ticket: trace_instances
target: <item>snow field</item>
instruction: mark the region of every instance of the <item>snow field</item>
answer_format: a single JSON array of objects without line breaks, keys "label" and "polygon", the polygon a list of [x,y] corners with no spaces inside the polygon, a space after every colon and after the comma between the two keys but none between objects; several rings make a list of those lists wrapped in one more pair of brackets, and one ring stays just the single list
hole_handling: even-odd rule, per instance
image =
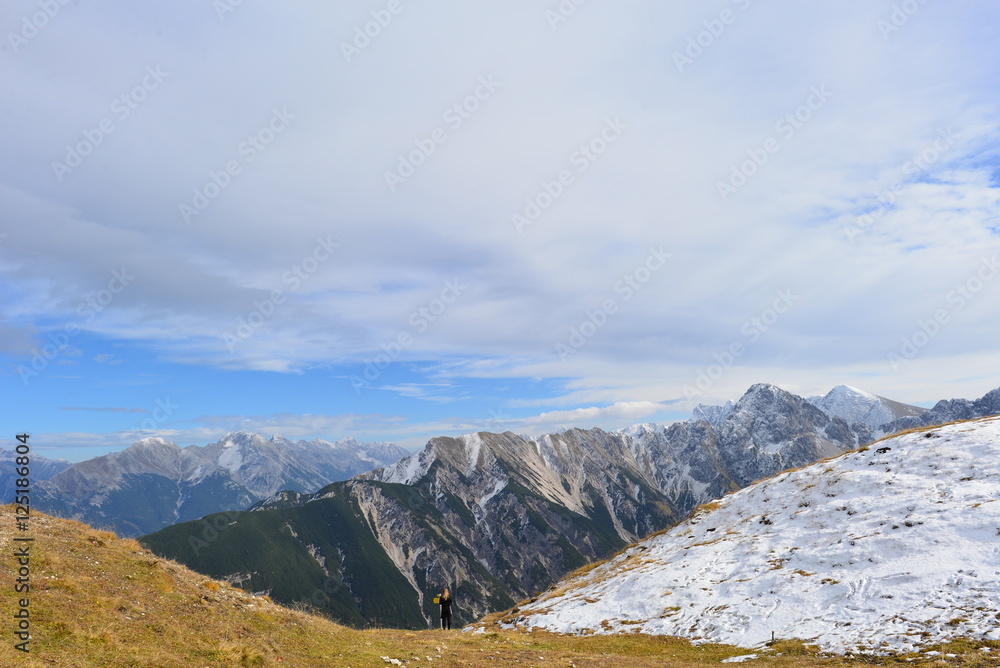
[{"label": "snow field", "polygon": [[1000,418],[987,418],[898,436],[857,451],[761,482],[712,503],[673,529],[645,540],[519,610],[513,624],[565,633],[644,632],[755,648],[775,637],[810,639],[824,650],[838,652],[899,652],[957,637],[1000,639]]}]

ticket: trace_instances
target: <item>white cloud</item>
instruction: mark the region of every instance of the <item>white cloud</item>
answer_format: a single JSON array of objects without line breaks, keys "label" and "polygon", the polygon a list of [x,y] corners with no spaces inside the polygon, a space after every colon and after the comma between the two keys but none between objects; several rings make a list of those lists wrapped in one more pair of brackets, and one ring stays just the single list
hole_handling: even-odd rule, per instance
[{"label": "white cloud", "polygon": [[547,433],[565,428],[576,427],[605,426],[609,423],[615,424],[634,423],[664,410],[664,406],[653,402],[641,401],[618,402],[607,407],[588,407],[569,410],[545,412],[535,417],[517,421],[521,426],[519,430],[523,430],[533,434]]}]

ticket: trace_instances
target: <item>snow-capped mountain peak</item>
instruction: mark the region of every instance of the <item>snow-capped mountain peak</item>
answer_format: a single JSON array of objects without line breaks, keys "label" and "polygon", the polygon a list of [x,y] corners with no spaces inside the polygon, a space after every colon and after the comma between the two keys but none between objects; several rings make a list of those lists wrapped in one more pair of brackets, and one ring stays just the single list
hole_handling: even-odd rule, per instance
[{"label": "snow-capped mountain peak", "polygon": [[905,417],[917,417],[925,413],[927,409],[900,403],[848,385],[839,385],[824,396],[810,397],[808,401],[831,417],[841,417],[849,424],[862,423],[868,426],[874,432],[878,432],[882,426]]},{"label": "snow-capped mountain peak", "polygon": [[160,447],[165,446],[173,448],[177,446],[161,437],[145,437],[134,442],[131,447],[141,448]]},{"label": "snow-capped mountain peak", "polygon": [[855,395],[873,399],[877,398],[877,396],[864,390],[850,385],[843,384],[835,387],[831,390],[829,394],[842,395]]},{"label": "snow-capped mountain peak", "polygon": [[369,475],[385,482],[389,482],[409,485],[413,484],[425,475],[436,458],[436,452],[430,443],[418,453],[402,458],[390,467],[376,470]]}]

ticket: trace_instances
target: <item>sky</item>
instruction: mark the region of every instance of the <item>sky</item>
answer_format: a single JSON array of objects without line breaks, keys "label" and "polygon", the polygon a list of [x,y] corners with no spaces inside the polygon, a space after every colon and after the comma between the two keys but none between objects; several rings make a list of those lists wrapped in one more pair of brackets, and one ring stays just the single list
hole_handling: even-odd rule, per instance
[{"label": "sky", "polygon": [[34,453],[78,461],[157,435],[182,445],[211,443],[235,429],[300,438],[384,440],[415,449],[432,437],[484,430],[537,434],[573,427],[618,428],[686,419],[696,405],[736,400],[754,383],[769,382],[805,397],[845,384],[923,407],[943,398],[976,398],[1000,385],[996,338],[1000,283],[998,93],[1000,7],[996,3],[862,0],[816,3],[725,0],[686,2],[549,0],[488,3],[382,0],[346,3],[205,1],[149,3],[8,0],[0,9],[0,367],[2,447],[29,432]]}]

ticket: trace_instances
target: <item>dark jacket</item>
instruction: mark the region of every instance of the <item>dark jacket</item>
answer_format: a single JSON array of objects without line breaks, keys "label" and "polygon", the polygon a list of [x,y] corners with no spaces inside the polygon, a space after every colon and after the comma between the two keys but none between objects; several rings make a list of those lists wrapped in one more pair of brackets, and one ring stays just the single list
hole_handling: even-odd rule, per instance
[{"label": "dark jacket", "polygon": [[451,614],[452,599],[449,595],[448,597],[441,596],[439,599],[439,604],[441,607],[441,616],[443,617],[452,615]]}]

